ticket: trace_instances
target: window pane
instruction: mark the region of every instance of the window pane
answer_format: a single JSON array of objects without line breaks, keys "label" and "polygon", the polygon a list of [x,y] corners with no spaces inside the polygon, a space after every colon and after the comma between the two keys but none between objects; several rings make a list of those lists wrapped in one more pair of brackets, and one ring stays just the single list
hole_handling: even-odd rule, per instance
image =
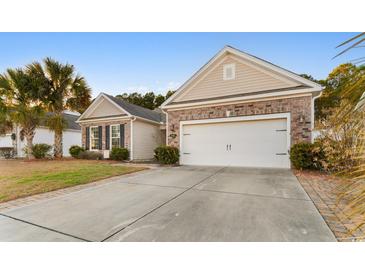
[{"label": "window pane", "polygon": [[121,136],[120,135],[120,126],[118,125],[114,125],[116,126],[112,126],[111,129],[112,130],[111,135],[112,138],[117,137]]},{"label": "window pane", "polygon": [[112,148],[119,147],[120,147],[120,139],[118,138],[112,138]]},{"label": "window pane", "polygon": [[90,137],[91,145],[91,149],[99,149],[99,128],[97,127],[94,127],[90,128]]}]

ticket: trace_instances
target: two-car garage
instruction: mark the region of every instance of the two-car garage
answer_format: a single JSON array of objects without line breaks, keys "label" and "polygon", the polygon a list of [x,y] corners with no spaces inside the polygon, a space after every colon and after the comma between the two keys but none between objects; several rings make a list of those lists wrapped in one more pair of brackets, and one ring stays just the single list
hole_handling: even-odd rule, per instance
[{"label": "two-car garage", "polygon": [[290,164],[288,152],[290,145],[290,115],[288,114],[270,115],[262,115],[201,120],[183,121],[180,124],[181,135],[180,138],[181,164],[188,165],[197,165],[259,167],[278,168],[290,168]]}]

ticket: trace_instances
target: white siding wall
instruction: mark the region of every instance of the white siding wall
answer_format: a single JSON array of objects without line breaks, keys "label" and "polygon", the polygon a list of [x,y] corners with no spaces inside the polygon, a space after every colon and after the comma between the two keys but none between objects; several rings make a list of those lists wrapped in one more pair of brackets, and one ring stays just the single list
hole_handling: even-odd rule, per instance
[{"label": "white siding wall", "polygon": [[[249,64],[249,62],[237,61],[240,59],[232,58],[229,54],[217,60],[216,63],[223,62],[209,71],[206,72],[188,86],[180,95],[175,98],[175,102],[202,99],[215,97],[240,94],[260,91],[298,86],[298,83],[259,68],[255,65]],[[223,80],[223,66],[229,64],[235,64],[235,80]]]},{"label": "white siding wall", "polygon": [[3,136],[0,136],[0,147],[11,147],[13,146],[11,138],[11,134],[7,134]]},{"label": "white siding wall", "polygon": [[116,106],[110,102],[103,98],[99,99],[102,100],[100,103],[96,108],[96,109],[84,117],[85,118],[101,117],[105,116],[116,115],[123,115],[127,114],[125,113]]},{"label": "white siding wall", "polygon": [[158,146],[162,144],[160,128],[158,124],[152,124],[136,120],[133,123],[133,160],[148,160],[153,159],[154,155],[154,149]]},{"label": "white siding wall", "polygon": [[[69,151],[68,151],[71,145],[77,145],[81,146],[81,131],[64,131],[63,134],[63,156],[70,156]],[[38,128],[37,127],[35,136],[33,142],[34,144],[41,143],[45,143],[53,146],[54,144],[54,132],[44,128]],[[20,157],[24,157],[25,155],[23,150],[26,145],[26,140],[25,140],[18,145],[18,156]]]}]

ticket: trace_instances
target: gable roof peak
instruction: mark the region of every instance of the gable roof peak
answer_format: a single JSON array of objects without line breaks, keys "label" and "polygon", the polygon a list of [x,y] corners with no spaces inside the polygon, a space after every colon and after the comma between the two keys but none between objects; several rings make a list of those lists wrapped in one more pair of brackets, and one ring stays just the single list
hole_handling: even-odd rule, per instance
[{"label": "gable roof peak", "polygon": [[171,103],[190,83],[196,79],[213,65],[216,60],[228,53],[235,55],[253,64],[266,70],[271,71],[276,74],[296,82],[302,86],[306,86],[311,89],[310,92],[316,92],[320,91],[324,88],[317,83],[304,78],[296,73],[281,67],[263,59],[245,52],[234,47],[230,45],[226,45],[217,53],[204,65],[192,76],[181,86],[178,88],[174,95],[167,99],[161,106],[163,108]]}]

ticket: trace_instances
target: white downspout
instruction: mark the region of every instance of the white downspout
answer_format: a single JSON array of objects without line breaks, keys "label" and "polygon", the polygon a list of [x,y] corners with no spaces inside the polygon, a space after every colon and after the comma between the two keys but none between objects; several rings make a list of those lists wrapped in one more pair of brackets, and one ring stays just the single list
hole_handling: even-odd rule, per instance
[{"label": "white downspout", "polygon": [[314,106],[315,100],[321,96],[322,95],[322,91],[320,91],[320,93],[316,96],[312,97],[311,104],[311,139],[312,143],[314,142],[314,138],[313,134],[315,119],[315,110]]},{"label": "white downspout", "polygon": [[166,127],[165,140],[165,144],[168,145],[168,127],[169,129],[168,124],[168,113],[166,112],[161,108],[161,111],[165,114],[166,118],[166,123],[165,121]]},{"label": "white downspout", "polygon": [[134,157],[133,142],[134,137],[133,130],[133,122],[137,119],[134,115],[131,120],[130,127],[130,161],[133,161]]}]

